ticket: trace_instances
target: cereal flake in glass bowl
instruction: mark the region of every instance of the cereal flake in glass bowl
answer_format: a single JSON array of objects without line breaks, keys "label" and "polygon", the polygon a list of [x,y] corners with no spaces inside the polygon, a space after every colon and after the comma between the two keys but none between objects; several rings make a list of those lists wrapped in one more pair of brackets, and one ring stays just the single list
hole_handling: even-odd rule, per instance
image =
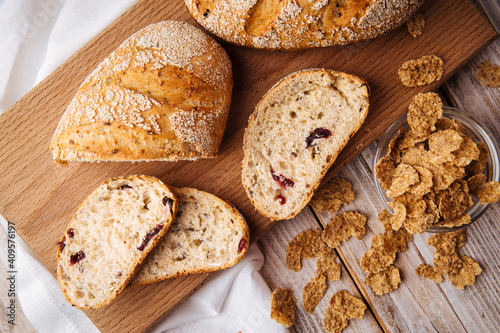
[{"label": "cereal flake in glass bowl", "polygon": [[[462,110],[450,107],[443,107],[443,118],[447,118],[451,120],[457,120],[461,129],[457,131],[463,131],[476,143],[482,142],[488,152],[488,156],[484,170],[482,172],[486,177],[485,182],[500,180],[500,175],[499,148],[491,133],[477,118]],[[407,115],[405,114],[389,127],[380,139],[377,146],[373,162],[373,175],[377,193],[384,203],[386,208],[389,212],[393,213],[387,202],[394,201],[387,194],[376,175],[375,169],[379,160],[386,156],[391,141],[394,140],[402,128],[406,131],[410,129],[407,120]],[[466,212],[471,217],[471,222],[458,226],[452,226],[444,227],[435,225],[443,222],[441,220],[431,225],[426,231],[436,233],[453,231],[464,227],[476,221],[487,211],[491,204],[481,204],[476,196],[471,195],[472,205]],[[427,140],[414,143],[423,149],[429,150]],[[462,178],[466,181],[470,175],[466,175]],[[421,163],[430,163],[428,160]],[[466,170],[467,166],[463,168]],[[433,180],[435,176],[433,173]]]}]

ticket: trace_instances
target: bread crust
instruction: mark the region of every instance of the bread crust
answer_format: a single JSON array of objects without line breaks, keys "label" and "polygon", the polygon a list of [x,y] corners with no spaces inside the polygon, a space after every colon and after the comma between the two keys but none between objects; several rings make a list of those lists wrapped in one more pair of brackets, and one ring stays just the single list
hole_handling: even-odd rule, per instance
[{"label": "bread crust", "polygon": [[133,278],[128,286],[133,287],[150,284],[168,279],[186,275],[212,272],[228,268],[233,266],[244,258],[248,250],[250,242],[250,235],[248,226],[242,214],[238,211],[234,205],[227,201],[221,199],[210,193],[191,188],[171,188],[180,198],[179,193],[183,193],[196,192],[204,196],[208,196],[225,205],[227,209],[231,211],[231,214],[235,222],[239,224],[244,233],[240,238],[245,240],[246,244],[235,260],[225,265],[214,267],[210,267],[203,269],[197,269],[180,271],[174,274],[166,275],[160,278],[153,278],[136,282]]},{"label": "bread crust", "polygon": [[366,0],[346,1],[326,0],[310,1],[290,0],[284,1],[270,0],[184,0],[191,15],[197,22],[216,36],[234,44],[249,47],[276,50],[294,50],[335,45],[341,45],[377,37],[398,27],[412,17],[425,0]]},{"label": "bread crust", "polygon": [[128,38],[87,77],[68,106],[60,121],[50,144],[50,149],[56,164],[63,165],[70,161],[160,161],[191,160],[216,157],[227,121],[233,84],[230,59],[224,49],[214,40],[202,31],[185,22],[165,21],[147,26]]},{"label": "bread crust", "polygon": [[334,76],[340,76],[357,81],[361,84],[365,84],[367,89],[366,97],[366,106],[362,111],[362,119],[364,120],[368,114],[370,89],[367,81],[355,75],[333,70],[320,68],[311,68],[292,73],[278,81],[261,99],[249,119],[248,125],[245,131],[243,147],[244,147],[244,157],[242,163],[242,184],[252,204],[257,210],[261,214],[273,220],[286,220],[295,217],[308,203],[324,177],[342,150],[353,136],[355,135],[362,125],[363,122],[360,122],[357,127],[353,128],[349,136],[345,138],[343,142],[338,148],[329,162],[323,168],[320,175],[314,184],[311,184],[309,193],[300,206],[290,214],[278,218],[266,213],[264,208],[258,201],[254,200],[249,191],[250,185],[245,180],[244,175],[248,173],[247,167],[249,155],[247,147],[251,146],[253,143],[248,129],[254,127],[258,115],[261,111],[260,106],[266,104],[266,100],[270,98],[286,81],[291,81],[296,77],[302,75],[306,75],[313,72],[324,72]]},{"label": "bread crust", "polygon": [[[116,292],[107,299],[97,305],[91,306],[78,306],[74,304],[63,287],[63,272],[61,268],[61,253],[63,249],[58,242],[57,255],[57,275],[59,284],[67,302],[80,309],[92,309],[104,306],[110,303],[127,285],[140,268],[142,263],[149,253],[169,230],[171,226],[178,208],[178,200],[173,191],[160,180],[154,177],[142,175],[132,175],[125,177],[117,177],[107,180],[98,187],[104,186],[119,180],[123,180],[132,181],[136,179],[145,179],[150,181],[157,182],[162,185],[169,195],[169,197],[173,199],[171,210],[170,220],[166,221],[164,227],[158,232],[157,236],[151,239],[151,240],[144,249],[141,256],[137,258],[134,262],[130,264],[134,269],[132,273],[125,279],[121,287],[116,290]],[[74,220],[76,219],[78,211],[92,200],[95,193],[94,190],[79,206],[68,226],[71,226]],[[61,237],[61,242],[66,241],[66,233]]]}]

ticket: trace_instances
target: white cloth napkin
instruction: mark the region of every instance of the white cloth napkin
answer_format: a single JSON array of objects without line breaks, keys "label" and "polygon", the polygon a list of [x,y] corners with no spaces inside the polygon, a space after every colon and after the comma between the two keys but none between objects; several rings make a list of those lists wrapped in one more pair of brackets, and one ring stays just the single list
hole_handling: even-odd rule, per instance
[{"label": "white cloth napkin", "polygon": [[[111,23],[133,4],[134,0],[0,0],[0,114],[7,109],[58,66]],[[153,332],[204,332],[288,332],[282,327],[269,318],[271,293],[259,271],[265,259],[255,244],[243,260],[232,268],[216,273],[213,278],[173,311],[155,328]],[[29,248],[17,236],[17,291],[23,312],[31,323],[40,333],[97,332],[96,328],[84,313],[72,307],[66,302],[57,282],[53,277],[37,260]],[[7,222],[0,215],[0,224],[7,231]]]}]

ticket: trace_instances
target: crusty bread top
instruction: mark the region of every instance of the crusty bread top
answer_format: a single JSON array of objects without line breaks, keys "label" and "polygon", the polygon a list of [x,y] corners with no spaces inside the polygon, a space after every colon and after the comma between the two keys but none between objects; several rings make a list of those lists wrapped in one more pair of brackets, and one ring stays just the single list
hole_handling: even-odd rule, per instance
[{"label": "crusty bread top", "polygon": [[63,164],[68,160],[90,161],[95,160],[161,160],[192,159],[215,156],[222,138],[230,105],[232,85],[232,74],[230,60],[223,48],[205,33],[185,22],[167,21],[147,26],[127,39],[86,78],[63,115],[56,130],[50,147],[55,161]]},{"label": "crusty bread top", "polygon": [[[165,66],[170,65],[185,69],[207,82],[216,89],[227,90],[229,83],[226,78],[231,75],[230,66],[220,66],[219,62],[229,61],[228,56],[219,44],[201,30],[185,22],[175,21],[164,21],[149,25],[135,33],[122,43],[119,48],[101,63],[84,82],[83,85],[112,77],[125,70],[135,68],[141,68],[147,65],[150,70],[159,70]],[[131,50],[135,48],[136,54],[119,51],[120,50]],[[198,65],[203,61],[203,66]]]},{"label": "crusty bread top", "polygon": [[326,69],[307,69],[289,75],[278,82],[264,95],[251,116],[244,137],[244,156],[242,164],[242,182],[249,198],[260,213],[274,220],[293,218],[307,204],[321,180],[351,137],[358,131],[368,112],[369,102],[369,90],[366,81],[354,75]]},{"label": "crusty bread top", "polygon": [[148,257],[140,270],[132,280],[130,285],[140,285],[188,274],[209,272],[230,267],[240,261],[246,255],[249,244],[249,230],[244,218],[234,206],[210,193],[191,188],[172,188],[179,201],[179,208],[171,228]]},{"label": "crusty bread top", "polygon": [[407,21],[418,9],[424,1],[418,0],[283,0],[185,0],[188,9],[193,17],[205,28],[219,37],[236,44],[257,48],[289,50],[344,44],[370,38],[377,37]]},{"label": "crusty bread top", "polygon": [[178,200],[172,191],[159,180],[148,176],[128,176],[108,180],[91,193],[83,202],[71,220],[59,244],[57,253],[58,263],[57,267],[59,284],[69,303],[81,309],[97,308],[107,304],[125,287],[145,257],[169,229],[177,210]]}]

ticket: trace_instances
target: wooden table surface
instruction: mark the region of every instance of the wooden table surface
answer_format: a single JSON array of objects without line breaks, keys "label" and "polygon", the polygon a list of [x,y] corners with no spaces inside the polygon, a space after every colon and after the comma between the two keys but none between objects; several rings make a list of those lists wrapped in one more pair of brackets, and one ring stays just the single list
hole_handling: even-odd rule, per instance
[{"label": "wooden table surface", "polygon": [[[280,286],[292,289],[297,299],[296,320],[292,332],[323,332],[323,315],[330,298],[335,292],[344,289],[363,299],[368,306],[363,320],[351,320],[344,332],[489,332],[500,332],[500,203],[494,204],[483,217],[467,228],[468,241],[460,252],[476,260],[484,268],[473,286],[466,287],[464,292],[453,286],[448,279],[438,285],[415,274],[415,268],[424,263],[432,265],[434,248],[426,244],[429,234],[414,235],[407,251],[398,254],[394,265],[401,270],[402,281],[398,289],[388,294],[377,296],[363,282],[366,275],[359,266],[359,260],[370,247],[371,240],[375,234],[385,232],[377,217],[379,211],[385,207],[378,197],[372,179],[372,162],[376,147],[375,142],[339,172],[339,176],[348,179],[352,184],[357,197],[350,205],[342,207],[339,212],[355,210],[368,216],[367,231],[362,240],[353,238],[343,243],[337,249],[342,267],[341,281],[329,282],[327,292],[312,314],[305,312],[302,301],[302,290],[315,274],[315,259],[302,260],[303,266],[299,273],[288,270],[285,265],[286,247],[290,240],[302,230],[322,228],[331,218],[331,214],[314,212],[308,207],[295,218],[278,224],[259,240],[257,244],[265,255],[266,260],[261,272],[272,289]],[[481,120],[492,132],[496,141],[500,143],[500,88],[489,88],[482,85],[474,78],[477,65],[486,59],[500,66],[500,39],[498,39],[471,61],[438,91],[446,104],[467,110]],[[497,0],[487,0],[484,5],[490,13],[500,19],[500,5]]]},{"label": "wooden table surface", "polygon": [[[402,282],[397,290],[382,296],[377,296],[362,282],[366,274],[360,269],[359,260],[369,248],[371,240],[375,234],[383,232],[383,227],[376,217],[383,206],[383,202],[377,197],[372,179],[372,160],[376,146],[375,142],[338,174],[352,182],[356,197],[350,205],[342,207],[341,211],[357,210],[368,216],[367,231],[362,240],[352,238],[337,249],[342,267],[342,275],[340,281],[328,282],[328,291],[311,315],[305,312],[302,301],[302,289],[315,273],[315,259],[303,260],[303,268],[298,272],[289,271],[285,265],[286,244],[302,230],[321,228],[330,220],[330,213],[315,213],[308,207],[292,220],[280,222],[257,242],[265,257],[265,263],[261,272],[271,288],[281,286],[293,289],[298,304],[295,325],[291,328],[291,332],[323,332],[323,314],[333,293],[344,289],[362,298],[368,307],[363,320],[351,320],[345,332],[500,332],[500,204],[494,204],[482,218],[467,228],[468,241],[460,253],[470,256],[482,266],[484,272],[477,277],[476,283],[462,291],[452,285],[447,279],[439,285],[415,275],[415,268],[422,263],[432,264],[433,248],[425,243],[430,234],[415,235],[407,251],[398,254],[395,264],[401,271]],[[443,86],[439,91],[446,104],[464,109],[479,118],[492,132],[496,141],[500,143],[500,90],[483,86],[475,78],[475,69],[485,58],[496,64],[500,64],[500,39],[497,39]],[[5,318],[6,291],[5,247],[0,247],[0,317]],[[22,313],[17,312],[15,332],[35,332]],[[492,16],[500,17],[500,6],[497,0],[487,0],[485,4]],[[6,236],[0,227],[0,243],[4,244]],[[12,327],[1,325],[0,331],[11,331]]]}]

